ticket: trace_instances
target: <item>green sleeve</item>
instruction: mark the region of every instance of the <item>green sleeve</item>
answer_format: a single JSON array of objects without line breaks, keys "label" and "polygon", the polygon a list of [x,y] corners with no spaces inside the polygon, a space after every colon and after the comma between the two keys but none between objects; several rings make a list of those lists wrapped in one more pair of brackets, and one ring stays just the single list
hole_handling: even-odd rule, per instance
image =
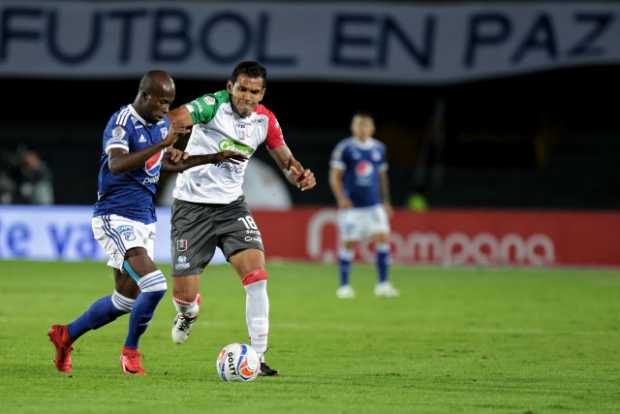
[{"label": "green sleeve", "polygon": [[206,94],[199,98],[195,99],[187,104],[185,105],[192,115],[192,124],[204,123],[208,123],[215,115],[218,109],[221,104],[229,101],[229,97],[227,91],[221,91],[214,93]]}]

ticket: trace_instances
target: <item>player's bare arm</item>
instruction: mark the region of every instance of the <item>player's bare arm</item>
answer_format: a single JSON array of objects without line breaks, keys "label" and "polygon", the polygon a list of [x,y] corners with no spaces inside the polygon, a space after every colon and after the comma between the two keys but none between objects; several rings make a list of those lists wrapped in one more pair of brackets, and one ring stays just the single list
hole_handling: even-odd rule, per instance
[{"label": "player's bare arm", "polygon": [[337,202],[338,208],[351,208],[352,204],[351,200],[347,197],[343,189],[343,170],[336,168],[330,168],[329,181],[330,187],[335,198]]},{"label": "player's bare arm", "polygon": [[384,171],[380,171],[380,190],[385,210],[388,216],[392,215],[393,211],[389,186],[389,178],[386,170],[382,170]]},{"label": "player's bare arm", "polygon": [[268,151],[278,166],[285,174],[289,182],[294,185],[302,191],[308,190],[312,188],[316,185],[316,179],[313,172],[309,169],[305,169],[301,163],[297,160],[294,157],[287,145],[281,145],[274,149]]},{"label": "player's bare arm", "polygon": [[162,162],[162,170],[170,172],[181,172],[193,167],[206,164],[213,164],[218,165],[224,162],[229,162],[235,164],[245,162],[249,159],[244,155],[234,151],[227,150],[216,153],[200,155],[190,155],[175,162],[171,160],[171,155],[166,154],[166,156]]},{"label": "player's bare arm", "polygon": [[121,148],[112,148],[109,153],[108,165],[110,172],[114,175],[140,168],[152,156],[160,151],[172,146],[177,140],[180,135],[187,133],[187,127],[176,123],[171,123],[169,131],[165,139],[160,142],[140,151],[134,152],[129,152]]}]

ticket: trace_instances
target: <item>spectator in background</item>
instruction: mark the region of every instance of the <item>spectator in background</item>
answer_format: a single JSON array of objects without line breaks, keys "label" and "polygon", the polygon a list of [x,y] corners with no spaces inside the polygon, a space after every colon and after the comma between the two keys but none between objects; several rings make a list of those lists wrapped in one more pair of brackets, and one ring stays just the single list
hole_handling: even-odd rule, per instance
[{"label": "spectator in background", "polygon": [[52,175],[49,169],[36,152],[25,148],[20,148],[17,152],[14,162],[13,174],[13,195],[10,202],[14,204],[53,204],[54,200],[52,179]]}]

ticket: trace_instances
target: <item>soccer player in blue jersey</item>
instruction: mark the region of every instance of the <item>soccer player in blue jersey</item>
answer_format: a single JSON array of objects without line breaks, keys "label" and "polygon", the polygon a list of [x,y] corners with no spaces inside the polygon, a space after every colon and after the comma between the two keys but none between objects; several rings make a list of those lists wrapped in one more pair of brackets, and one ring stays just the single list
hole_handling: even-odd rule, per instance
[{"label": "soccer player in blue jersey", "polygon": [[336,293],[338,298],[347,299],[354,298],[355,293],[349,282],[349,278],[354,255],[355,244],[362,239],[369,238],[375,243],[378,282],[375,288],[375,295],[382,297],[397,297],[399,293],[388,280],[389,260],[389,217],[392,213],[390,198],[385,146],[372,137],[375,130],[373,119],[370,114],[359,112],[353,116],[351,126],[352,136],[339,142],[332,154],[330,165],[330,186],[339,206],[338,221],[340,244],[339,257],[340,285]]},{"label": "soccer player in blue jersey", "polygon": [[92,223],[94,236],[109,256],[108,265],[113,268],[115,279],[115,288],[112,294],[99,299],[90,306],[83,315],[67,325],[53,325],[47,333],[56,349],[54,362],[59,372],[72,373],[71,358],[72,344],[86,332],[108,324],[124,314],[129,313],[129,329],[120,358],[122,371],[127,374],[144,375],[138,343],[167,288],[166,278],[153,262],[153,255],[155,235],[155,195],[161,170],[172,171],[182,171],[191,167],[208,163],[243,162],[247,157],[231,151],[187,157],[183,152],[172,148],[179,135],[190,132],[186,128],[170,123],[167,113],[175,97],[175,85],[168,73],[161,71],[149,71],[141,80],[138,93],[133,103],[123,107],[112,115],[103,133],[103,152],[101,157],[98,181],[98,199],[95,205]]}]

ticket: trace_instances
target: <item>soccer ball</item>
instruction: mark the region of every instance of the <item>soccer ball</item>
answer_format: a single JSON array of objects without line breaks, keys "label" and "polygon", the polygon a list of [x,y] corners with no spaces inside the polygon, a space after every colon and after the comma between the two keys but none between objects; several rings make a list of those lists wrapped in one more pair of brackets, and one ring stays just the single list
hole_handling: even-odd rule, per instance
[{"label": "soccer ball", "polygon": [[216,367],[218,374],[223,381],[234,381],[247,382],[252,381],[257,377],[260,370],[260,360],[255,350],[247,344],[233,343],[226,346],[219,352],[216,363]]}]

